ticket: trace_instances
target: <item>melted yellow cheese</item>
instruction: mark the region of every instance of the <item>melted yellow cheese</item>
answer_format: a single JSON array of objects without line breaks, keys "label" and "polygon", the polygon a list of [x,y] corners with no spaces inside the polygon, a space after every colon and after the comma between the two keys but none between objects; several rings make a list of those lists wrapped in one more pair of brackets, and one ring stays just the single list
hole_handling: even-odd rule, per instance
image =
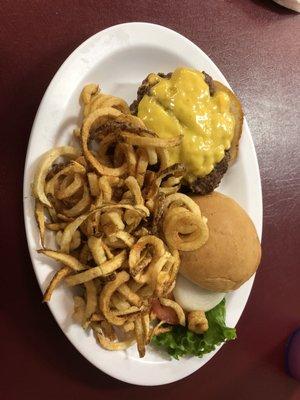
[{"label": "melted yellow cheese", "polygon": [[187,169],[187,180],[192,181],[198,176],[204,176],[211,172],[216,164],[223,159],[225,150],[229,149],[234,135],[235,120],[230,111],[230,100],[227,93],[219,91],[210,97],[209,88],[204,79],[203,73],[189,68],[178,68],[173,73],[170,79],[162,78],[152,73],[149,78],[150,82],[155,83],[151,89],[149,95],[145,95],[140,102],[138,108],[138,115],[144,122],[148,129],[155,131],[161,138],[170,138],[182,134],[184,139],[179,147],[169,150],[169,165],[179,162],[184,163]]}]

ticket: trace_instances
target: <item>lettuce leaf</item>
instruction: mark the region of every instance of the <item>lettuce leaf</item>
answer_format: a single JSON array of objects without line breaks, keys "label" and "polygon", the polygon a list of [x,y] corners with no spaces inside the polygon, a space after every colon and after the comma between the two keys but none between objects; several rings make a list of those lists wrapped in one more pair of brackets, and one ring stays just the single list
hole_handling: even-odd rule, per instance
[{"label": "lettuce leaf", "polygon": [[225,320],[226,311],[225,308],[225,299],[223,299],[216,307],[205,313],[208,320],[209,328],[204,334],[197,334],[188,330],[186,327],[178,326],[180,325],[173,326],[171,331],[156,336],[152,339],[152,343],[166,350],[173,358],[178,359],[183,356],[190,355],[200,357],[214,350],[217,346],[223,342],[235,339],[236,337],[236,329],[226,327]]}]

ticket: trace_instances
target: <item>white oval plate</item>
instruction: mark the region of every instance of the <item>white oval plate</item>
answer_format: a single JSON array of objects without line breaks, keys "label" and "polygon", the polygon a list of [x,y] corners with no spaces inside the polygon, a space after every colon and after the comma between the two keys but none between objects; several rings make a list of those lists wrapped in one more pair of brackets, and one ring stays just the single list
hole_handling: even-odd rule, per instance
[{"label": "white oval plate", "polygon": [[[33,200],[31,194],[31,184],[38,159],[48,149],[70,142],[72,131],[78,121],[80,107],[78,99],[82,87],[87,83],[94,82],[99,83],[104,91],[124,98],[130,103],[136,96],[137,89],[141,81],[151,72],[169,72],[180,66],[190,66],[207,72],[215,79],[229,86],[227,81],[217,67],[201,49],[180,34],[161,26],[145,23],[128,23],[111,27],[94,35],[77,48],[62,65],[51,82],[42,100],[34,122],[28,146],[24,179],[24,211],[26,231],[30,254],[37,279],[42,290],[46,288],[56,264],[35,251],[40,247],[37,227],[34,219]],[[72,323],[70,316],[72,312],[73,304],[70,290],[62,286],[54,294],[49,306],[52,313],[58,324],[71,342],[84,357],[101,370],[118,379],[129,383],[141,385],[161,385],[179,380],[189,375],[201,367],[216,354],[217,350],[200,359],[195,357],[172,360],[165,354],[149,347],[146,356],[139,360],[135,346],[124,352],[112,352],[100,349],[91,333],[87,334],[78,326]],[[245,121],[238,160],[229,170],[223,179],[219,190],[235,199],[247,210],[253,221],[260,236],[262,231],[262,197],[259,170],[255,150],[247,123]],[[235,326],[246,304],[253,282],[252,278],[240,288],[227,296],[227,322],[229,326]]]}]

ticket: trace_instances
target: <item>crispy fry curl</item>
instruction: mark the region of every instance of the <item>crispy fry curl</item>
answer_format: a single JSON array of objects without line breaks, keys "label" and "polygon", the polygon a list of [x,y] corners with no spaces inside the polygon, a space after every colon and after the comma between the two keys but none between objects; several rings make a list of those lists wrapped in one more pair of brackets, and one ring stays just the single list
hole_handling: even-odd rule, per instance
[{"label": "crispy fry curl", "polygon": [[[66,146],[48,151],[42,158],[33,182],[33,193],[36,200],[35,212],[43,248],[38,252],[59,262],[60,268],[53,278],[44,296],[44,301],[49,301],[54,290],[62,281],[71,287],[78,286],[82,295],[74,297],[74,320],[85,329],[92,329],[99,344],[107,350],[119,350],[127,348],[136,341],[140,357],[144,356],[146,346],[154,335],[167,329],[153,317],[152,306],[153,299],[159,299],[162,305],[175,311],[181,325],[187,324],[184,312],[170,296],[175,284],[180,262],[180,251],[195,250],[204,244],[208,238],[206,218],[202,216],[198,206],[188,196],[178,193],[185,166],[178,164],[169,167],[166,149],[180,144],[181,138],[163,139],[147,129],[141,119],[130,115],[129,107],[124,100],[101,92],[97,84],[84,86],[80,98],[83,110],[83,120],[80,129],[75,130],[75,136],[78,140],[79,148]],[[194,331],[205,328],[204,319],[190,313],[188,317],[188,323]],[[47,230],[55,234],[57,248],[52,249],[47,246],[45,234]]]}]

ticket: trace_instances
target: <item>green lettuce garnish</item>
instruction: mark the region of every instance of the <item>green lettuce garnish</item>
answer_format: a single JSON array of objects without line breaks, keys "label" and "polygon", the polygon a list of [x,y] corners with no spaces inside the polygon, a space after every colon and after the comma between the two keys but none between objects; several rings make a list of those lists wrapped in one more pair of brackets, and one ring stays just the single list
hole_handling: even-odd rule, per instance
[{"label": "green lettuce garnish", "polygon": [[236,332],[235,328],[230,328],[226,326],[225,321],[226,310],[225,309],[225,298],[218,305],[211,310],[205,313],[208,320],[209,328],[204,334],[197,334],[188,330],[187,328],[179,325],[173,326],[171,331],[156,336],[152,339],[152,343],[166,350],[173,358],[178,359],[183,356],[190,355],[201,357],[205,354],[209,353],[215,349],[219,345],[223,342],[235,339],[236,337]]}]

